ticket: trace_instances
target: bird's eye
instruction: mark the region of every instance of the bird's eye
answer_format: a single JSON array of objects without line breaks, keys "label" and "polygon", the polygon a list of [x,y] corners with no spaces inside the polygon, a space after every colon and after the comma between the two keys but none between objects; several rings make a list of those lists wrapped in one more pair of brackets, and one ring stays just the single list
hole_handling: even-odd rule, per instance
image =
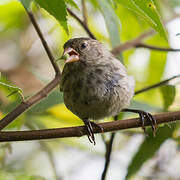
[{"label": "bird's eye", "polygon": [[86,44],[85,42],[81,44],[81,49],[85,49],[87,46],[87,42]]}]

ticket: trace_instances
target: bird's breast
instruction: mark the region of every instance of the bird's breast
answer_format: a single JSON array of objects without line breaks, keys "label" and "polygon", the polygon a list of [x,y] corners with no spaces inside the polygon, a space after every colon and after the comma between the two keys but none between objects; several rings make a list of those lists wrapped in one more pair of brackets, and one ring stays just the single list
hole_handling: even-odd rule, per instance
[{"label": "bird's breast", "polygon": [[71,110],[71,111],[82,119],[85,118],[100,119],[109,116],[117,114],[125,105],[129,104],[130,98],[128,91],[127,83],[123,83],[127,77],[121,74],[117,73],[113,73],[110,71],[106,71],[102,68],[96,68],[90,69],[90,68],[83,72],[81,71],[75,73],[72,71],[68,73],[64,77],[63,81],[64,97],[64,103],[66,104],[67,108]]}]

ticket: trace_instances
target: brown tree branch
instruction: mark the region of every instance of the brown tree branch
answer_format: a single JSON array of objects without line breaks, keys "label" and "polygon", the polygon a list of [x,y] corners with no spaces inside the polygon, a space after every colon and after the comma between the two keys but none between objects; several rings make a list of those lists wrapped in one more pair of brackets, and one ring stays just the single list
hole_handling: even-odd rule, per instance
[{"label": "brown tree branch", "polygon": [[116,47],[111,50],[111,53],[116,56],[120,54],[123,51],[133,48],[145,48],[157,51],[161,51],[168,52],[168,51],[175,52],[180,51],[180,49],[168,48],[164,47],[154,46],[142,43],[141,41],[148,37],[149,36],[153,35],[155,33],[152,31],[148,31],[150,32],[147,32],[141,35],[137,38],[136,38],[133,40],[128,41],[123,44]]},{"label": "brown tree branch", "polygon": [[[0,134],[0,142],[21,141],[33,140],[48,139],[58,138],[75,137],[80,137],[84,135],[86,135],[87,131],[85,127],[86,126],[78,126],[76,127],[60,128],[50,129],[40,130],[20,131],[1,131]],[[131,118],[133,119],[120,120],[109,122],[101,123],[97,124],[99,125],[103,128],[104,132],[109,132],[126,129],[141,127],[142,125],[142,121],[138,118]],[[168,112],[154,115],[155,120],[156,118],[157,124],[159,124],[176,121],[180,119],[180,111],[175,111],[177,112]],[[102,133],[102,131],[97,127],[93,127],[95,133]],[[148,122],[146,118],[145,120],[145,126],[150,126],[149,121]]]},{"label": "brown tree branch", "polygon": [[169,51],[174,52],[180,51],[180,49],[167,48],[155,46],[150,45],[142,43],[139,43],[134,46],[137,48],[145,48],[157,51],[161,51],[165,52]]},{"label": "brown tree branch", "polygon": [[32,12],[27,11],[27,13],[31,21],[31,22],[33,25],[39,37],[46,52],[53,67],[56,73],[56,74],[60,74],[60,71],[58,66],[57,63],[56,63],[54,58],[47,44],[46,40],[45,40],[41,31],[32,13]]},{"label": "brown tree branch", "polygon": [[147,31],[140,35],[136,38],[132,40],[125,42],[125,43],[113,48],[111,51],[112,54],[116,56],[118,55],[123,51],[130,49],[134,47],[145,39],[154,34],[156,32],[153,30],[149,31]]},{"label": "brown tree branch", "polygon": [[90,38],[95,39],[97,38],[93,35],[93,34],[85,23],[73,12],[68,8],[67,9],[67,10],[71,16],[75,18],[84,29],[86,31]]},{"label": "brown tree branch", "polygon": [[32,13],[27,11],[27,13],[36,31],[39,36],[47,54],[55,71],[56,74],[54,79],[41,90],[36,94],[27,100],[23,102],[19,105],[12,111],[5,116],[0,122],[0,130],[1,130],[14,120],[16,118],[20,115],[30,107],[44,98],[58,85],[60,81],[60,77],[61,73],[58,67],[50,50],[37,23],[36,22],[34,17]]}]

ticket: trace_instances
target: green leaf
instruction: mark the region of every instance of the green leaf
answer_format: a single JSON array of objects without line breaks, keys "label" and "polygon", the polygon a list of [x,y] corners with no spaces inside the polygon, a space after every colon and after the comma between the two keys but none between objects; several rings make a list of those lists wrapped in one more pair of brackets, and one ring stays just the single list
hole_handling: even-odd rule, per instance
[{"label": "green leaf", "polygon": [[119,30],[119,20],[112,6],[112,5],[109,0],[98,0],[99,8],[101,11],[104,17],[106,23],[107,29],[109,33],[110,38],[112,46],[113,47],[114,47],[120,44],[120,36],[118,28]]},{"label": "green leaf", "polygon": [[8,97],[16,93],[18,93],[22,100],[24,100],[23,92],[21,88],[14,86],[12,86],[3,82],[0,82],[0,88],[3,88],[11,92],[10,93],[7,97]]},{"label": "green leaf", "polygon": [[180,34],[180,33],[177,33],[176,36],[179,36]]},{"label": "green leaf", "polygon": [[47,1],[41,0],[35,0],[40,6],[40,7],[44,9],[50,14],[57,19],[68,35],[68,32],[69,34],[67,23],[67,16],[66,5],[64,1],[62,0],[45,0]]},{"label": "green leaf", "polygon": [[164,107],[165,110],[168,110],[169,106],[173,103],[175,98],[176,92],[175,86],[171,85],[164,85],[166,86],[162,86],[160,89],[163,97]]},{"label": "green leaf", "polygon": [[167,34],[165,29],[162,23],[158,12],[155,5],[152,0],[115,0],[119,3],[120,3],[131,10],[137,14],[141,17],[162,36],[167,40]]},{"label": "green leaf", "polygon": [[32,0],[19,0],[23,5],[25,9],[29,10],[31,5]]},{"label": "green leaf", "polygon": [[146,137],[144,141],[139,148],[138,152],[137,152],[133,158],[131,163],[130,164],[128,168],[128,170],[126,178],[127,180],[129,179],[138,172],[144,163],[149,159],[154,156],[154,155],[160,147],[165,140],[172,137],[175,127],[176,124],[174,123],[175,124],[171,124],[171,128],[168,126],[164,126],[159,128],[157,132],[156,137],[153,137],[153,135]]}]

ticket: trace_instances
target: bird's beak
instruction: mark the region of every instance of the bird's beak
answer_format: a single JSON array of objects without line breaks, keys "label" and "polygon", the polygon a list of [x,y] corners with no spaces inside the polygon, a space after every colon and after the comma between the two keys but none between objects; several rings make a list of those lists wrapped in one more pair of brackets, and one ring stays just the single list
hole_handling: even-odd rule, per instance
[{"label": "bird's beak", "polygon": [[79,61],[79,53],[72,48],[70,47],[64,49],[63,56],[68,54],[70,56],[66,59],[65,63],[69,63]]}]

